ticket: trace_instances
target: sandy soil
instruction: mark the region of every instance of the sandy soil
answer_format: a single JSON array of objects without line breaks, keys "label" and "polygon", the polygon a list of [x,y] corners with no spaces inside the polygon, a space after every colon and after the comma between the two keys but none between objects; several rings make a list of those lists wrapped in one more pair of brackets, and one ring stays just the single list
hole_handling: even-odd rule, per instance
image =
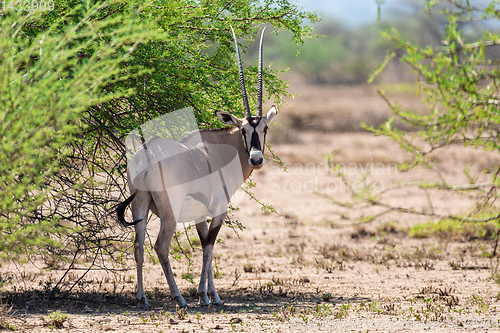
[{"label": "sandy soil", "polygon": [[[3,309],[0,323],[4,329],[10,325],[23,332],[97,332],[106,331],[129,332],[225,332],[366,331],[438,331],[454,332],[460,329],[472,329],[476,332],[498,330],[500,289],[493,272],[499,260],[487,256],[493,249],[495,242],[457,238],[410,238],[404,228],[429,219],[395,213],[386,215],[370,224],[358,224],[360,219],[381,212],[379,208],[356,209],[335,205],[331,198],[344,202],[351,199],[350,192],[329,168],[327,162],[341,163],[351,182],[366,178],[384,188],[406,181],[421,179],[433,180],[436,176],[432,171],[424,170],[406,174],[397,170],[394,164],[409,158],[392,141],[360,131],[356,125],[361,119],[377,125],[391,113],[372,88],[302,88],[302,97],[290,102],[292,109],[282,108],[270,138],[273,148],[287,166],[287,173],[271,163],[251,177],[258,185],[252,190],[262,202],[271,203],[282,216],[263,212],[259,204],[246,197],[230,218],[244,224],[246,230],[235,233],[230,227],[223,228],[220,234],[223,242],[215,246],[217,285],[224,306],[199,307],[195,293],[201,264],[201,250],[187,247],[192,259],[194,284],[180,277],[189,270],[186,259],[173,262],[177,282],[190,307],[186,312],[178,310],[169,296],[168,286],[154,255],[148,258],[145,269],[145,287],[152,307],[150,311],[136,309],[134,301],[136,284],[134,262],[129,259],[127,271],[116,273],[93,271],[78,283],[70,298],[49,298],[46,291],[64,274],[64,270],[47,269],[43,263],[5,263],[0,270]],[[443,175],[451,184],[466,182],[461,172],[467,164],[480,171],[500,162],[498,156],[453,147],[437,157]],[[444,193],[431,193],[432,209],[439,214],[456,213],[471,204],[467,200]],[[430,203],[422,193],[411,188],[383,197],[391,204],[425,209]],[[76,271],[67,275],[63,289],[77,282],[82,271]],[[151,220],[149,232],[153,242],[159,221]],[[406,100],[418,106],[418,101],[404,95]]]}]

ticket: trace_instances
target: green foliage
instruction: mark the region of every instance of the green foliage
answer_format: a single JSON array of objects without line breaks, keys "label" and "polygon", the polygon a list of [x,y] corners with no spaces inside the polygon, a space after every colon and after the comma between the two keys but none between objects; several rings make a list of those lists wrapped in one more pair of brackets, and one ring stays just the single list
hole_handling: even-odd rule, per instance
[{"label": "green foliage", "polygon": [[[439,7],[448,17],[441,46],[432,45],[420,46],[404,40],[396,31],[383,34],[396,46],[377,72],[378,73],[389,63],[391,58],[396,57],[403,63],[408,65],[417,76],[419,89],[424,101],[428,106],[428,112],[420,113],[390,102],[381,90],[380,94],[392,108],[395,115],[379,128],[367,128],[377,135],[384,135],[399,143],[400,147],[413,155],[413,162],[400,165],[402,172],[423,166],[435,171],[440,180],[434,183],[422,182],[415,184],[428,195],[427,191],[434,190],[448,191],[474,199],[475,204],[470,214],[452,214],[445,216],[429,212],[415,211],[382,205],[390,210],[461,221],[478,222],[498,221],[499,216],[495,204],[500,183],[498,176],[500,170],[497,165],[495,173],[490,170],[491,182],[477,183],[478,175],[472,175],[467,167],[464,172],[470,183],[462,185],[450,185],[439,171],[434,159],[436,152],[455,144],[462,145],[466,147],[497,151],[500,147],[500,135],[499,131],[500,115],[498,111],[499,99],[499,61],[494,52],[500,38],[500,33],[485,29],[481,35],[470,29],[470,20],[487,19],[500,19],[500,11],[495,7],[496,1],[483,9],[452,2],[444,7]],[[393,127],[394,119],[413,126],[417,131],[415,137]],[[428,1],[427,11],[433,11],[442,2]],[[381,205],[376,199],[369,198],[371,202]]]},{"label": "green foliage", "polygon": [[[372,21],[360,26],[350,26],[345,22],[326,17],[315,25],[317,32],[321,37],[309,41],[306,46],[298,50],[289,42],[293,35],[288,32],[279,33],[277,37],[269,40],[266,53],[279,67],[285,68],[289,67],[291,71],[305,78],[310,84],[365,84],[371,74],[378,66],[386,54],[386,50],[391,47],[391,42],[381,35],[380,31],[395,29],[405,38],[418,45],[438,44],[442,34],[444,23],[443,15],[426,15],[422,10],[424,5],[418,0],[401,2],[398,6],[402,12],[397,15],[384,15],[378,20],[374,16]],[[398,67],[388,76],[400,77],[402,69]],[[385,10],[382,3],[377,2],[378,6]]]},{"label": "green foliage", "polygon": [[70,317],[65,313],[62,312],[58,310],[53,312],[49,314],[48,318],[41,316],[42,321],[44,322],[44,326],[48,326],[51,329],[57,328],[59,329],[64,327],[64,323],[68,321],[69,321]]},{"label": "green foliage", "polygon": [[280,33],[277,37],[269,41],[269,45],[266,51],[279,67],[289,67],[293,72],[301,75],[313,84],[357,84],[365,82],[371,71],[376,67],[379,57],[373,55],[374,50],[369,44],[372,37],[380,39],[376,33],[365,27],[354,29],[349,29],[345,27],[338,21],[331,19],[325,19],[316,25],[317,31],[321,37],[308,42],[306,47],[298,49],[289,42],[293,36],[288,32]]},{"label": "green foliage", "polygon": [[[421,89],[424,94],[424,101],[429,105],[429,113],[420,114],[408,109],[403,109],[396,104],[391,104],[396,118],[416,127],[430,148],[425,148],[421,145],[416,145],[403,138],[401,133],[394,130],[391,123],[373,131],[377,134],[383,134],[393,137],[409,150],[415,153],[418,161],[423,162],[430,152],[453,143],[462,143],[468,146],[493,150],[499,148],[497,125],[500,121],[498,110],[498,70],[499,60],[493,57],[486,57],[485,50],[488,46],[496,45],[500,34],[487,31],[475,41],[467,41],[462,35],[463,26],[457,23],[464,20],[463,15],[468,14],[458,11],[449,13],[443,46],[437,47],[430,46],[420,47],[404,41],[395,33],[384,33],[386,37],[396,44],[396,47],[404,51],[395,53],[401,61],[409,65],[418,76]],[[500,14],[487,9],[485,13],[498,19]]]},{"label": "green foliage", "polygon": [[[112,245],[128,236],[110,229],[114,224],[113,205],[127,192],[124,187],[125,151],[121,139],[138,125],[159,115],[187,106],[193,107],[200,127],[220,127],[213,111],[223,109],[240,116],[243,112],[230,25],[234,27],[244,53],[251,45],[264,24],[271,24],[277,30],[286,30],[292,33],[294,43],[302,44],[312,34],[312,26],[303,23],[317,21],[317,17],[289,1],[275,0],[212,1],[206,2],[182,0],[142,2],[133,0],[118,2],[65,0],[56,2],[54,11],[27,13],[9,12],[1,15],[0,66],[1,87],[0,102],[0,133],[2,140],[0,147],[0,182],[3,192],[0,201],[0,249],[3,254],[34,252],[72,258],[74,262],[81,259],[94,264],[104,254],[114,255],[123,249]],[[266,66],[264,78],[266,97],[279,102],[286,93],[286,84],[278,78],[279,71]],[[256,104],[257,58],[245,66],[250,102]],[[114,266],[113,261],[103,261],[102,266]]]},{"label": "green foliage", "polygon": [[[107,125],[118,126],[122,130],[120,134],[124,134],[142,122],[171,111],[189,106],[194,109],[200,125],[204,127],[220,127],[219,123],[214,115],[214,110],[223,109],[232,112],[239,116],[243,115],[238,78],[234,56],[234,45],[229,25],[233,26],[240,41],[247,40],[242,46],[242,52],[246,52],[249,43],[253,43],[264,24],[272,24],[275,30],[284,29],[290,31],[294,42],[301,43],[310,35],[312,27],[301,24],[303,20],[317,20],[315,16],[304,11],[287,1],[268,0],[263,2],[250,0],[233,2],[222,1],[200,2],[177,0],[173,1],[153,3],[140,12],[141,19],[153,21],[161,37],[140,46],[134,54],[133,62],[151,69],[149,73],[125,84],[135,86],[135,95],[98,109],[95,115]],[[274,97],[276,103],[281,96],[286,94],[285,85],[277,76],[279,72],[265,66],[264,82],[267,92],[267,98]],[[257,59],[253,58],[251,63],[245,64],[247,86],[252,103],[256,101]],[[110,124],[110,119],[116,122]]]},{"label": "green foliage", "polygon": [[[33,247],[56,246],[56,235],[65,234],[65,229],[60,222],[60,216],[52,214],[51,208],[57,201],[47,203],[48,197],[58,201],[64,194],[51,182],[51,178],[61,176],[67,165],[67,159],[72,153],[70,145],[80,140],[82,131],[81,120],[83,114],[88,108],[116,97],[119,92],[103,91],[101,87],[115,81],[124,73],[120,66],[134,49],[134,41],[147,36],[133,19],[108,18],[90,25],[94,15],[107,8],[105,4],[89,8],[76,7],[68,12],[68,16],[79,13],[82,19],[77,23],[67,23],[67,17],[61,17],[48,24],[45,32],[34,32],[32,27],[44,20],[43,12],[26,13],[8,12],[0,18],[0,138],[0,181],[2,192],[0,199],[0,252],[3,257],[22,253]],[[82,57],[81,51],[98,46],[99,50]],[[110,26],[122,25],[111,33]],[[57,29],[65,23],[64,32]],[[108,39],[111,43],[102,43],[102,39]]]},{"label": "green foliage", "polygon": [[411,237],[420,238],[437,237],[446,240],[461,240],[468,241],[476,239],[485,240],[491,240],[495,238],[500,227],[500,225],[496,222],[492,222],[477,224],[464,223],[452,220],[446,220],[437,222],[432,221],[422,224],[413,225],[408,231],[408,235]]}]

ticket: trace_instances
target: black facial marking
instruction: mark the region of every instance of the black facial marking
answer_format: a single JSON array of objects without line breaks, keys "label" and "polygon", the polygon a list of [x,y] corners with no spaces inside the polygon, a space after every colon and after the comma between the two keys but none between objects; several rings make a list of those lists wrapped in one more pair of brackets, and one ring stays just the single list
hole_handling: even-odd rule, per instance
[{"label": "black facial marking", "polygon": [[249,124],[255,129],[259,124],[262,119],[263,118],[255,117],[250,117],[246,118]]},{"label": "black facial marking", "polygon": [[251,144],[251,149],[254,148],[258,150],[262,150],[258,134],[254,127],[254,132],[252,133]]},{"label": "black facial marking", "polygon": [[266,137],[267,135],[268,126],[266,125],[264,129],[263,143],[262,152],[264,152],[265,148]]},{"label": "black facial marking", "polygon": [[247,152],[249,151],[248,146],[248,144],[246,138],[246,130],[242,128],[241,130],[243,138],[243,141],[245,145],[245,148]]},{"label": "black facial marking", "polygon": [[[245,119],[247,119],[248,123],[252,126],[254,130],[252,134],[250,144],[250,148],[246,140],[246,133],[243,129],[242,132],[244,136],[244,139],[248,154],[252,148],[259,150],[262,150],[261,145],[259,138],[258,133],[256,129],[257,127],[260,123],[262,119],[261,117],[249,117]],[[267,125],[265,130],[266,131],[267,129]]]}]

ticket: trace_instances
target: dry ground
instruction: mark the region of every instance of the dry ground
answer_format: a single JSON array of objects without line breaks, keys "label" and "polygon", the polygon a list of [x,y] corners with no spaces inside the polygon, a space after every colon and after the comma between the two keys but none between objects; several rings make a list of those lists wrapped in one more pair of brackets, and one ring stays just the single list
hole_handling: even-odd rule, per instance
[{"label": "dry ground", "polygon": [[[411,175],[401,174],[393,164],[409,158],[387,139],[360,132],[356,124],[363,120],[373,124],[381,124],[390,112],[373,89],[368,87],[320,88],[295,86],[303,95],[290,102],[293,108],[282,108],[270,140],[278,142],[272,146],[288,167],[286,174],[271,163],[252,177],[258,185],[253,190],[259,199],[273,205],[282,216],[262,212],[258,204],[245,197],[231,218],[244,224],[247,229],[237,234],[229,228],[222,228],[221,238],[224,242],[215,246],[217,285],[225,306],[197,307],[196,285],[180,277],[189,270],[185,261],[172,263],[178,283],[190,306],[187,312],[179,311],[168,295],[168,287],[159,265],[153,256],[146,261],[145,285],[152,307],[151,311],[138,310],[134,305],[135,279],[134,262],[129,262],[130,271],[113,274],[99,271],[91,272],[78,282],[71,298],[49,298],[47,292],[65,271],[46,269],[44,263],[5,263],[0,270],[3,308],[0,323],[4,329],[12,328],[24,332],[97,332],[106,331],[129,332],[261,332],[330,331],[337,329],[363,332],[372,331],[415,331],[434,330],[454,332],[460,329],[472,329],[476,332],[498,330],[500,295],[498,277],[493,274],[498,259],[489,258],[495,243],[461,234],[447,237],[411,238],[407,228],[428,219],[394,214],[370,224],[358,224],[359,219],[377,212],[375,208],[356,210],[334,205],[328,196],[341,200],[349,200],[349,192],[328,168],[324,156],[335,152],[334,162],[341,163],[352,180],[358,179],[364,171],[381,186],[391,186],[399,181],[435,177],[432,172],[423,170]],[[437,158],[447,180],[457,183],[464,181],[460,168],[467,165],[481,170],[500,163],[498,156],[452,148]],[[470,204],[461,198],[439,193],[432,195],[433,209],[440,213],[454,212]],[[426,207],[428,201],[420,192],[409,191],[386,197],[389,202],[412,207]],[[199,278],[202,251],[187,249],[193,254],[194,282]],[[67,275],[65,288],[78,281],[81,270]],[[400,98],[420,108],[418,101],[408,93],[399,93]],[[150,234],[154,242],[157,221],[150,222]]]}]

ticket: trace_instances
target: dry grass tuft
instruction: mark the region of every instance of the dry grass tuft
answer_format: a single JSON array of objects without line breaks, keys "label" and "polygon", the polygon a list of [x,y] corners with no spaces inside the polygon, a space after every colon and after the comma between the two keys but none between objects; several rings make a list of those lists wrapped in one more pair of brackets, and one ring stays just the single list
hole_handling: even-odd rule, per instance
[{"label": "dry grass tuft", "polygon": [[13,324],[12,323],[14,311],[13,313],[13,307],[12,305],[8,306],[7,304],[0,304],[0,330],[4,331],[15,331],[19,328]]}]

